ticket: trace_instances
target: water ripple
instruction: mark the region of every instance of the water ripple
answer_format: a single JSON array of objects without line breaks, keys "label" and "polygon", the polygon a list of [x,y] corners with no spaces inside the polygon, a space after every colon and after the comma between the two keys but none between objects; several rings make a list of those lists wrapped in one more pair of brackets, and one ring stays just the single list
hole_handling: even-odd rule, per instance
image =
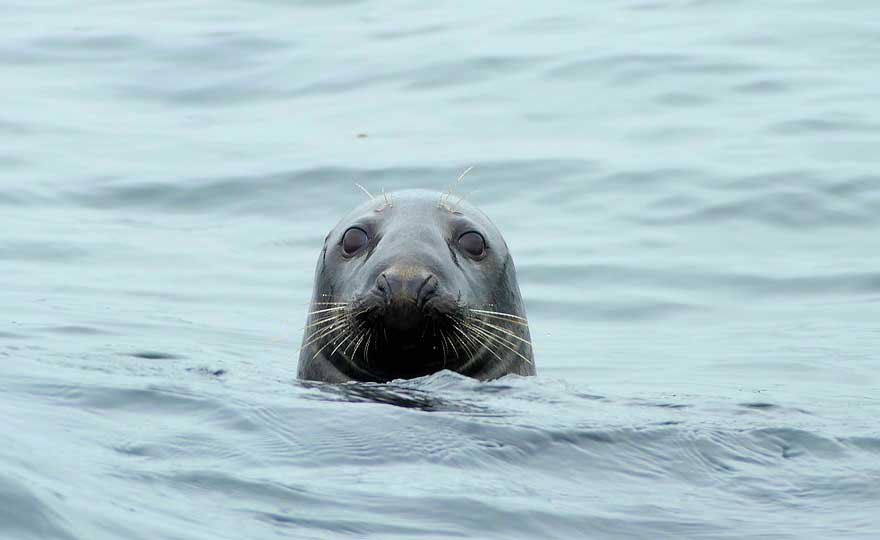
[{"label": "water ripple", "polygon": [[4,536],[23,540],[34,539],[54,538],[67,540],[77,538],[72,534],[68,532],[69,524],[37,495],[20,482],[13,479],[0,476],[0,532]]},{"label": "water ripple", "polygon": [[[4,32],[0,55],[7,106],[0,115],[0,265],[3,269],[0,330],[0,537],[14,539],[492,538],[873,539],[879,529],[880,450],[877,352],[880,348],[880,276],[876,262],[880,216],[876,4],[710,0],[542,3],[539,10],[517,10],[499,3],[442,4],[312,0],[171,4],[11,0],[3,4]],[[539,377],[480,382],[449,373],[383,385],[295,383],[297,339],[274,339],[301,325],[313,282],[314,262],[328,228],[364,198],[355,182],[375,193],[406,188],[448,189],[468,166],[475,167],[454,189],[491,215],[511,249],[532,326]]]}]

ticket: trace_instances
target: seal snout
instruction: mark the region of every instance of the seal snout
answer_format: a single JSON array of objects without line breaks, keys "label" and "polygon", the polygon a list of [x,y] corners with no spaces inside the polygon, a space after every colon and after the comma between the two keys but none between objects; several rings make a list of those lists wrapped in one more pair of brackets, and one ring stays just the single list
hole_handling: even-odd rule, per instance
[{"label": "seal snout", "polygon": [[391,268],[380,274],[376,282],[376,288],[384,299],[384,324],[390,329],[405,331],[412,330],[422,325],[425,318],[424,309],[427,301],[437,294],[438,286],[438,280],[431,272],[424,268],[409,266]]}]

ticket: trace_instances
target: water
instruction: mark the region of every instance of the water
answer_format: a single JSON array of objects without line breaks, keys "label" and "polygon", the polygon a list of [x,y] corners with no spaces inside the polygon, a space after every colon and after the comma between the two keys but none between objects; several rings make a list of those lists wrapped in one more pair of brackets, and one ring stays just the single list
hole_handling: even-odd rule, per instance
[{"label": "water", "polygon": [[[3,539],[514,538],[877,538],[880,533],[880,375],[880,172],[880,13],[875,1],[545,1],[538,8],[501,2],[78,2],[4,0],[0,60],[4,105],[0,112],[0,302],[4,308],[0,333],[0,535]],[[362,198],[355,181],[372,189],[443,188],[473,164],[461,190],[496,221],[514,252],[535,343],[539,377],[478,383],[448,373],[387,387],[322,387],[295,382],[296,356],[322,236]]]}]

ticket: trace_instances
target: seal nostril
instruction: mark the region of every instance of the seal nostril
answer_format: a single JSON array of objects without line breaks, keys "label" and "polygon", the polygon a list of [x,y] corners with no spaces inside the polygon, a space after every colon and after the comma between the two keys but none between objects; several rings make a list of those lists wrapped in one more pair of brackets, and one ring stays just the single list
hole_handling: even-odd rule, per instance
[{"label": "seal nostril", "polygon": [[387,299],[390,295],[390,286],[388,282],[386,274],[382,272],[376,281],[376,287]]},{"label": "seal nostril", "polygon": [[425,302],[437,294],[438,285],[438,281],[435,276],[429,274],[422,283],[417,294],[417,305],[424,306]]}]

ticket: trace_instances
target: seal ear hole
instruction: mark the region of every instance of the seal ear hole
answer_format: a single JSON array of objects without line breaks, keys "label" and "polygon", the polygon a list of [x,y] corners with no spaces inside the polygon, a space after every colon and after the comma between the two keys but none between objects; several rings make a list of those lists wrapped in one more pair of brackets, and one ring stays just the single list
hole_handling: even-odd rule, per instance
[{"label": "seal ear hole", "polygon": [[465,253],[474,258],[479,258],[485,255],[486,247],[486,243],[484,237],[479,233],[475,231],[468,231],[459,236],[457,243],[458,245]]},{"label": "seal ear hole", "polygon": [[368,245],[370,239],[367,233],[363,229],[356,227],[350,227],[344,234],[342,240],[342,251],[345,256],[352,256]]}]

